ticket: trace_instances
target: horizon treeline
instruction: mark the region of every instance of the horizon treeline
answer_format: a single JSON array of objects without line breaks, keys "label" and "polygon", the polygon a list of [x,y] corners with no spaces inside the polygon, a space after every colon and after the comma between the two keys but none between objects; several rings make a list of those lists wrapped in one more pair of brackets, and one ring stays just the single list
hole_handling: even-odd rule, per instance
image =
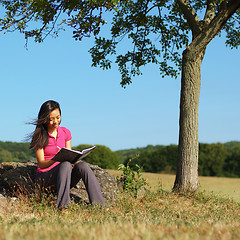
[{"label": "horizon treeline", "polygon": [[[163,173],[174,174],[176,173],[178,145],[149,145],[146,147],[113,151],[108,147],[101,145],[97,145],[97,147],[91,154],[87,156],[85,160],[89,163],[97,165],[102,168],[107,169],[117,169],[120,162],[126,164],[131,158],[130,166],[134,167],[137,164],[142,167],[144,172]],[[240,142],[236,141],[224,143],[214,143],[210,144],[204,143],[199,143],[199,176],[206,176],[231,177],[240,177]],[[36,161],[34,151],[29,150],[29,143],[5,142],[0,141],[0,162],[19,162]],[[72,149],[81,150],[89,147],[92,145],[84,144],[80,144]]]},{"label": "horizon treeline", "polygon": [[[210,144],[204,143],[199,143],[199,155],[198,172],[200,176],[206,176],[229,177],[240,177],[240,142],[236,141],[232,141],[225,143],[214,143]],[[130,165],[133,169],[136,164],[142,167],[144,172],[161,173],[166,173],[175,174],[176,172],[177,163],[178,145],[170,145],[166,146],[162,145],[152,146],[154,145],[149,145],[144,148],[140,148],[125,150],[116,151],[120,158],[120,162],[124,163],[126,165],[131,158]]]}]

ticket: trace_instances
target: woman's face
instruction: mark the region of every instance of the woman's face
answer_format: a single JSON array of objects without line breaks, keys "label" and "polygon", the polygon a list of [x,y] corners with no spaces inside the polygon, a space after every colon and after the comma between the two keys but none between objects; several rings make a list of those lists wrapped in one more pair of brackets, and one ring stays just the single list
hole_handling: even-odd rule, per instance
[{"label": "woman's face", "polygon": [[49,131],[53,131],[57,129],[60,124],[61,120],[61,115],[59,110],[58,108],[54,110],[49,114],[48,130]]}]

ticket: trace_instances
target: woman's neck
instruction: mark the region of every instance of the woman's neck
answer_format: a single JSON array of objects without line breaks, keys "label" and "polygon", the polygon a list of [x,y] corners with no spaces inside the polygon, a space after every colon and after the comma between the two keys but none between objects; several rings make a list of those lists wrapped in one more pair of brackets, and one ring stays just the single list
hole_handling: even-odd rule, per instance
[{"label": "woman's neck", "polygon": [[55,139],[57,137],[57,133],[58,133],[57,129],[50,129],[48,130],[49,134],[51,134]]}]

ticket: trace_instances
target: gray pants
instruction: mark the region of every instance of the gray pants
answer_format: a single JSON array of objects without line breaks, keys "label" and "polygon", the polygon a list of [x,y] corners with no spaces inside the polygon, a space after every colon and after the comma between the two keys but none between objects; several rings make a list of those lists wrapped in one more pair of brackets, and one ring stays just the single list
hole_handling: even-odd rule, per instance
[{"label": "gray pants", "polygon": [[37,173],[36,181],[40,186],[45,188],[52,187],[57,191],[57,200],[56,204],[58,209],[67,207],[70,201],[70,188],[74,187],[78,183],[81,178],[85,185],[88,194],[89,200],[91,204],[104,205],[106,206],[101,192],[100,186],[93,172],[89,166],[86,162],[80,162],[76,164],[73,169],[71,163],[67,161],[61,163],[49,171],[47,172]]}]

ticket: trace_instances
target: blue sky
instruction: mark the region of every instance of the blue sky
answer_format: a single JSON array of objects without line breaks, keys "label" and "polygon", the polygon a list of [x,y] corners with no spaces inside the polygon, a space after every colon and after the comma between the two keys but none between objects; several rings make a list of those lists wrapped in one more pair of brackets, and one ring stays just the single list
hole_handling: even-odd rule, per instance
[{"label": "blue sky", "polygon": [[[91,45],[91,39],[85,39],[80,43],[71,38],[71,32],[66,31],[57,38],[48,37],[44,43],[38,44],[30,41],[26,51],[24,36],[17,33],[0,34],[0,42],[1,90],[0,99],[1,107],[0,130],[0,140],[22,142],[25,136],[33,131],[34,127],[26,123],[36,118],[41,104],[47,100],[52,99],[60,103],[62,111],[62,125],[70,129],[73,137],[72,142],[73,147],[82,144],[102,144],[114,150],[142,147],[149,145],[166,145],[178,143],[179,126],[180,76],[176,79],[166,78],[161,78],[157,66],[153,65],[146,66],[143,70],[143,75],[133,79],[133,83],[124,89],[120,85],[120,75],[115,65],[110,71],[91,67],[91,60],[88,51]],[[240,81],[239,72],[240,54],[239,49],[235,50],[225,47],[224,39],[216,38],[208,46],[202,66],[202,82],[199,113],[199,141],[207,143],[224,142],[236,140],[240,142],[240,112],[239,108],[240,96]]]}]

